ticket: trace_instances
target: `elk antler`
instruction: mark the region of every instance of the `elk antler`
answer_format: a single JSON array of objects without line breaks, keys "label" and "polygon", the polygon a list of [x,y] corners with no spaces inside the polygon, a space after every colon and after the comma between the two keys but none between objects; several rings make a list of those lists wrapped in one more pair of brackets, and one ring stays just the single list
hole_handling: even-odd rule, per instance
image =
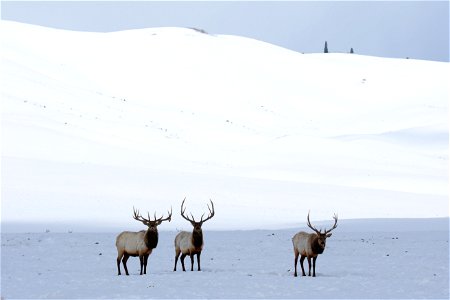
[{"label": "elk antler", "polygon": [[[203,217],[204,213],[201,218],[200,223],[204,223],[205,222],[213,217],[215,213],[214,209],[214,205],[211,199],[210,200],[211,204],[211,208],[210,208],[209,204],[207,205],[209,212],[209,216],[204,220],[203,221]],[[211,209],[212,208],[212,211]]]},{"label": "elk antler", "polygon": [[336,213],[333,216],[333,220],[334,218],[335,222],[332,228],[328,230],[325,230],[324,234],[327,234],[336,228],[337,226],[338,217]]},{"label": "elk antler", "polygon": [[201,220],[198,222],[196,222],[191,212],[191,218],[185,215],[185,211],[186,209],[184,206],[184,205],[186,198],[184,198],[184,199],[181,206],[181,216],[192,224],[197,223],[203,224],[206,221],[210,219],[214,216],[215,212],[214,209],[214,205],[212,201],[213,200],[210,200],[211,204],[211,208],[208,203],[208,205],[207,205],[209,212],[209,213],[208,217],[204,220],[203,219],[204,213],[201,217]]},{"label": "elk antler", "polygon": [[157,224],[159,225],[160,224],[164,221],[169,221],[169,222],[171,221],[172,211],[172,206],[170,212],[168,210],[168,217],[163,219],[163,216],[160,216],[162,217],[156,220],[156,216],[155,218],[155,222],[159,222]]},{"label": "elk antler", "polygon": [[134,219],[143,223],[146,225],[147,225],[149,221],[150,223],[150,216],[149,219],[146,219],[141,216],[138,209],[137,211],[133,206],[133,213],[134,211],[133,217]]},{"label": "elk antler", "polygon": [[[309,218],[310,212],[308,212],[307,221],[307,226],[309,227],[318,234],[322,234],[321,231],[322,230],[317,230],[316,228],[312,226]],[[334,213],[333,218],[335,221],[335,222],[332,228],[328,230],[325,230],[324,235],[327,234],[336,228],[337,226],[338,217],[336,213],[335,215]]]},{"label": "elk antler", "polygon": [[163,221],[171,221],[172,211],[172,207],[170,213],[168,210],[168,217],[164,219],[162,215],[161,218],[157,219],[156,214],[156,212],[155,211],[154,217],[154,221],[152,221],[149,212],[148,215],[148,219],[143,218],[140,214],[139,211],[140,210],[136,210],[133,206],[134,215],[133,216],[134,219],[139,221],[147,225],[150,223],[156,223],[156,225],[160,225]]},{"label": "elk antler", "polygon": [[307,221],[307,226],[309,227],[318,234],[321,234],[321,232],[311,225],[310,219],[309,214],[310,216],[310,211],[308,212]]},{"label": "elk antler", "polygon": [[192,214],[191,215],[192,219],[188,219],[190,218],[184,215],[186,209],[185,207],[183,208],[186,198],[187,197],[185,197],[182,203],[181,208],[181,216],[185,219],[193,224],[194,222],[195,224],[195,220]]}]

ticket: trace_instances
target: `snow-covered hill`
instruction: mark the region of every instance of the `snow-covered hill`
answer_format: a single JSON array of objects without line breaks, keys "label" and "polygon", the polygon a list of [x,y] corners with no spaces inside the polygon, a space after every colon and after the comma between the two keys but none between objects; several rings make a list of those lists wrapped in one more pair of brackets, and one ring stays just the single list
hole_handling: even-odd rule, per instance
[{"label": "snow-covered hill", "polygon": [[[172,206],[177,215],[182,198],[187,197],[187,206],[196,216],[204,212],[208,199],[214,199],[217,216],[205,227],[221,229],[284,228],[304,223],[308,209],[315,220],[329,220],[335,211],[343,218],[418,217],[448,217],[448,63],[369,57],[345,54],[301,54],[259,41],[235,36],[211,35],[185,28],[158,28],[108,33],[70,32],[5,21],[1,21],[2,165],[2,221],[7,229],[41,230],[48,228],[76,229],[140,227],[131,218],[133,205],[144,211],[163,213]],[[169,228],[190,227],[182,219],[175,217]],[[46,223],[39,227],[25,226],[36,223]]]}]

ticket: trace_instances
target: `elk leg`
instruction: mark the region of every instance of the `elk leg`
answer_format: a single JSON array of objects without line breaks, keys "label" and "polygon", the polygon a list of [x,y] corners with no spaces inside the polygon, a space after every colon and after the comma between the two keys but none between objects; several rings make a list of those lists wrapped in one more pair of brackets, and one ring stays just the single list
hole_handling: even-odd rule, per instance
[{"label": "elk leg", "polygon": [[315,274],[315,269],[317,256],[315,257],[313,257],[313,277],[317,276]]},{"label": "elk leg", "polygon": [[178,251],[176,250],[175,260],[174,271],[176,271],[176,268],[179,256],[180,256],[180,251]]},{"label": "elk leg", "polygon": [[298,258],[299,254],[296,250],[295,255],[294,264],[295,268],[294,277],[297,277],[297,270]]},{"label": "elk leg", "polygon": [[144,274],[146,274],[146,270],[148,261],[149,255],[145,255],[144,258]]},{"label": "elk leg", "polygon": [[197,255],[197,259],[198,271],[201,271],[200,264],[200,256],[201,252],[198,252]]},{"label": "elk leg", "polygon": [[191,264],[191,271],[193,271],[194,259],[194,254],[191,253],[189,256],[190,256]]},{"label": "elk leg", "polygon": [[144,257],[143,255],[139,255],[140,265],[140,275],[143,275]]},{"label": "elk leg", "polygon": [[118,275],[121,275],[120,266],[120,262],[123,255],[122,253],[121,256],[120,254],[117,258],[117,261]]},{"label": "elk leg", "polygon": [[129,274],[126,263],[129,257],[130,256],[126,253],[125,253],[122,259],[122,262],[125,270],[125,274],[128,275],[129,275]]},{"label": "elk leg", "polygon": [[186,256],[187,255],[183,253],[181,256],[180,260],[181,260],[182,267],[183,271],[186,271],[185,268],[184,260]]},{"label": "elk leg", "polygon": [[311,257],[308,256],[307,258],[308,262],[309,271],[308,276],[311,276]]},{"label": "elk leg", "polygon": [[304,269],[304,265],[303,264],[305,258],[306,257],[302,255],[300,259],[300,261],[302,272],[302,276],[306,276]]}]

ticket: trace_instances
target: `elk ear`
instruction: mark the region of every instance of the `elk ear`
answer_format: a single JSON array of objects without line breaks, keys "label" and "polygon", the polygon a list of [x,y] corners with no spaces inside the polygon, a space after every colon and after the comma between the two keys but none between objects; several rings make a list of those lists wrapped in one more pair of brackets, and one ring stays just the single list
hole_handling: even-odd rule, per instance
[{"label": "elk ear", "polygon": [[328,233],[326,236],[327,238],[331,236],[332,234],[333,233]]}]

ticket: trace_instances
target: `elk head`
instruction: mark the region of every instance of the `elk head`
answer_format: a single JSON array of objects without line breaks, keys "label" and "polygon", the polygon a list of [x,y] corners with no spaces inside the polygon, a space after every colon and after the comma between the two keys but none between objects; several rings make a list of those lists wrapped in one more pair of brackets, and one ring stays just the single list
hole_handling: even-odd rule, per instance
[{"label": "elk head", "polygon": [[312,245],[317,249],[313,249],[315,253],[319,254],[323,253],[324,250],[326,245],[326,239],[332,235],[331,231],[335,229],[337,226],[338,217],[337,214],[332,215],[335,222],[331,229],[325,230],[322,234],[322,229],[318,230],[313,226],[311,225],[310,218],[309,219],[310,212],[308,212],[307,221],[307,226],[313,230],[316,233],[317,237],[317,242]]}]

